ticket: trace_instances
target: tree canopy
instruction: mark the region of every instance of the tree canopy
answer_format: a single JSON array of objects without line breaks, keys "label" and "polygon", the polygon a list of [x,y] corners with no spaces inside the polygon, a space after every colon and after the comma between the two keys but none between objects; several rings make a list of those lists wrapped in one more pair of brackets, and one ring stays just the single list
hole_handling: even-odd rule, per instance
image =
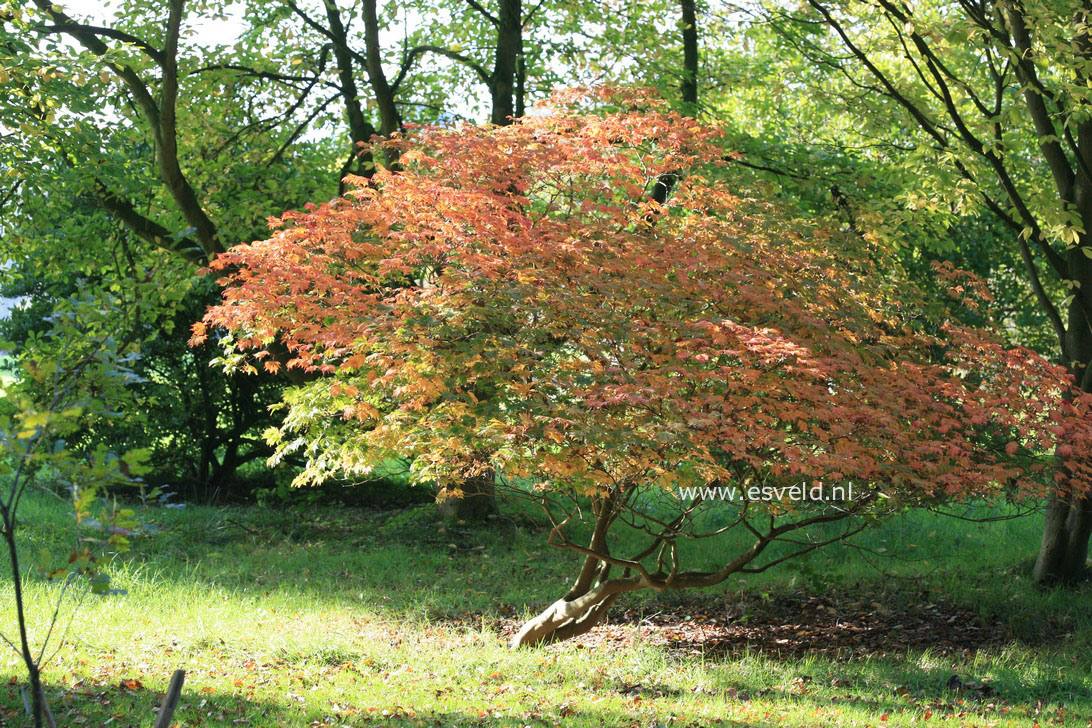
[{"label": "tree canopy", "polygon": [[[268,435],[282,453],[301,451],[309,460],[300,482],[317,482],[337,473],[365,473],[391,457],[412,458],[414,475],[455,490],[466,476],[493,468],[556,521],[550,539],[567,547],[566,526],[577,514],[558,505],[566,497],[590,497],[605,529],[624,511],[649,533],[653,543],[641,555],[622,557],[605,548],[606,529],[579,550],[594,562],[598,578],[524,631],[521,643],[567,634],[623,591],[711,585],[756,561],[768,545],[801,528],[909,505],[993,494],[1083,493],[1088,481],[1092,397],[1074,386],[1067,371],[1028,349],[1005,349],[990,332],[963,326],[913,292],[910,282],[877,277],[866,241],[791,219],[779,206],[733,195],[722,174],[726,155],[718,129],[669,111],[645,94],[600,91],[559,94],[552,111],[508,126],[428,129],[385,143],[398,150],[399,168],[356,179],[348,197],[282,217],[269,240],[236,247],[213,262],[224,273],[225,297],[195,328],[194,344],[220,328],[227,367],[279,369],[269,347],[281,341],[293,355],[287,364],[322,376],[287,394],[284,426]],[[755,547],[713,572],[691,571],[661,556],[655,567],[642,562],[686,533],[694,503],[676,502],[680,520],[661,521],[643,506],[640,493],[692,485],[785,486],[802,481],[856,486],[858,497],[839,504],[744,503],[738,520],[756,533]],[[988,294],[975,278],[940,264],[958,305],[977,307]],[[1048,454],[1057,440],[1068,459],[1051,479]],[[605,94],[614,111],[591,113],[587,102]],[[770,518],[764,534],[750,519]],[[628,572],[608,578],[611,564]]]}]

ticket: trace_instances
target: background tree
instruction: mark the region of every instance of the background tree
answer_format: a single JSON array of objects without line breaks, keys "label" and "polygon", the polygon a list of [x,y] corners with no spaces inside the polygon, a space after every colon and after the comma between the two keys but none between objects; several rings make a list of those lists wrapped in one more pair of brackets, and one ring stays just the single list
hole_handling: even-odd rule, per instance
[{"label": "background tree", "polygon": [[[41,303],[63,300],[78,286],[97,288],[105,296],[153,291],[158,308],[145,307],[133,333],[148,341],[169,338],[180,307],[204,305],[195,270],[227,241],[259,235],[266,216],[290,204],[300,204],[321,189],[322,144],[303,144],[291,151],[255,144],[255,106],[226,95],[213,79],[193,78],[185,46],[180,50],[185,21],[182,4],[172,2],[161,17],[154,8],[118,8],[126,20],[111,28],[73,21],[56,4],[41,12],[35,5],[10,13],[4,26],[4,71],[10,78],[0,101],[0,123],[12,131],[1,164],[16,186],[5,202],[3,250],[13,264],[8,270],[8,293],[34,293]],[[8,325],[10,335],[49,329],[49,320],[23,315]],[[208,412],[214,423],[207,445],[232,432],[216,411]],[[169,376],[160,382],[178,394],[193,382]],[[127,412],[131,432],[142,429],[142,414],[134,404]],[[58,42],[67,35],[88,46],[82,54],[74,44]],[[220,471],[226,483],[235,476],[229,467]],[[206,482],[189,492],[197,496],[210,483]],[[330,194],[335,190],[332,173],[326,180]],[[149,368],[171,364],[162,357]],[[157,451],[162,455],[168,443],[160,441]],[[152,277],[160,286],[147,286]]]},{"label": "background tree", "polygon": [[684,109],[691,115],[696,115],[698,107],[698,82],[700,71],[697,12],[695,0],[680,0],[681,20],[681,32],[683,43],[683,76],[680,88]]},{"label": "background tree", "polygon": [[[19,2],[3,17],[1,122],[9,132],[0,165],[11,182],[5,193],[5,254],[17,264],[10,269],[8,294],[38,296],[41,317],[48,314],[41,304],[68,296],[79,278],[109,290],[119,286],[130,290],[152,270],[162,277],[162,311],[141,321],[158,403],[177,402],[173,415],[160,411],[161,422],[191,423],[196,413],[183,406],[195,384],[212,410],[199,415],[207,427],[186,426],[160,441],[158,462],[178,462],[175,442],[201,435],[173,480],[194,484],[189,493],[211,492],[234,481],[234,466],[260,452],[247,443],[259,429],[241,432],[236,421],[219,413],[222,391],[234,401],[247,401],[243,380],[212,381],[178,369],[166,354],[180,344],[170,325],[187,311],[201,307],[205,288],[188,279],[215,253],[236,242],[262,238],[267,216],[333,195],[348,170],[368,175],[373,167],[357,146],[375,135],[398,132],[407,108],[413,120],[428,122],[453,114],[449,97],[459,80],[436,72],[426,57],[479,66],[445,39],[466,31],[430,26],[397,44],[381,44],[394,24],[408,21],[415,8],[401,5],[342,7],[333,2],[252,3],[242,8],[240,34],[234,46],[213,46],[194,36],[194,23],[220,15],[226,7],[215,2],[171,2],[153,5],[119,2],[114,19],[75,19],[55,3]],[[498,118],[505,120],[524,105],[526,65],[518,51],[523,28],[547,16],[519,16],[518,3],[492,10],[460,4],[451,6],[490,23],[503,19],[490,84]],[[48,326],[44,318],[24,315],[9,328],[12,335]],[[259,398],[243,420],[259,424],[266,405]],[[147,425],[134,407],[131,434]],[[518,66],[521,81],[505,80],[505,74]],[[162,253],[178,257],[180,264],[164,265]]]}]

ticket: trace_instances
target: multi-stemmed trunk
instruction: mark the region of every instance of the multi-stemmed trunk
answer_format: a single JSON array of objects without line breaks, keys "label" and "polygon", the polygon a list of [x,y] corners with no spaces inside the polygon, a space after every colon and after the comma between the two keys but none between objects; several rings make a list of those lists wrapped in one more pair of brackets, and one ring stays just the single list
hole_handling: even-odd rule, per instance
[{"label": "multi-stemmed trunk", "polygon": [[[713,587],[740,573],[759,573],[782,562],[844,539],[861,531],[865,525],[847,520],[861,513],[874,499],[874,494],[864,495],[842,507],[778,523],[767,513],[759,519],[765,526],[757,526],[748,520],[747,504],[743,505],[732,527],[745,527],[756,539],[715,571],[689,571],[681,569],[676,543],[684,524],[702,500],[697,498],[669,523],[655,520],[659,530],[642,550],[624,559],[614,554],[608,541],[610,529],[624,514],[635,516],[630,502],[637,488],[613,488],[609,494],[593,497],[589,505],[594,521],[591,535],[584,546],[567,540],[564,526],[576,513],[556,523],[550,534],[551,544],[583,555],[583,564],[574,584],[564,596],[525,623],[511,641],[511,647],[523,647],[553,643],[582,635],[600,623],[619,596],[629,592],[647,589],[658,591]],[[846,527],[835,536],[811,540],[797,550],[756,565],[757,561],[770,545],[793,533],[813,526],[845,521]],[[651,557],[656,559],[656,566],[650,569],[642,563]],[[788,543],[801,543],[787,538]]]},{"label": "multi-stemmed trunk", "polygon": [[1051,495],[1047,506],[1041,545],[1034,569],[1034,578],[1040,584],[1070,584],[1082,580],[1087,574],[1088,543],[1092,532],[1092,500],[1087,496],[1075,496]]},{"label": "multi-stemmed trunk", "polygon": [[590,507],[594,517],[594,524],[580,572],[571,590],[537,616],[526,622],[511,642],[512,647],[531,646],[564,640],[586,633],[600,621],[620,594],[625,591],[640,588],[641,584],[636,578],[607,580],[611,567],[597,556],[608,551],[608,535],[610,527],[618,515],[616,505],[619,495],[615,493],[607,497],[593,498]]},{"label": "multi-stemmed trunk", "polygon": [[581,594],[571,591],[538,615],[525,623],[511,642],[511,647],[522,647],[546,644],[573,638],[586,633],[600,623],[614,602],[622,593],[640,588],[637,579],[629,580],[615,580],[582,588]]}]

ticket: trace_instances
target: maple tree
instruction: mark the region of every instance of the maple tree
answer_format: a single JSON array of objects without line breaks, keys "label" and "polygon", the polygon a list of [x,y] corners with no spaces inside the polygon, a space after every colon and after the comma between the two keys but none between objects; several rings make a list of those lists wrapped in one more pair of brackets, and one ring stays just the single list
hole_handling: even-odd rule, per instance
[{"label": "maple tree", "polygon": [[[283,360],[269,354],[278,341],[293,354],[285,366],[321,375],[285,392],[283,425],[266,433],[279,454],[307,457],[298,484],[369,472],[394,456],[411,459],[413,477],[455,494],[465,479],[495,471],[508,496],[532,503],[550,521],[549,542],[583,557],[571,590],[520,630],[515,645],[569,638],[593,627],[623,592],[714,586],[733,574],[756,572],[856,533],[880,515],[913,505],[998,494],[1019,497],[1082,491],[1088,481],[1092,397],[1080,391],[1066,371],[1027,349],[1005,349],[991,333],[961,325],[896,276],[877,276],[878,244],[793,219],[775,204],[735,196],[726,181],[719,130],[682,116],[641,90],[583,89],[556,95],[550,112],[508,126],[429,129],[384,141],[399,153],[400,169],[352,179],[348,196],[281,216],[270,239],[233,248],[213,261],[225,285],[223,299],[194,328],[193,343],[218,336],[227,368],[280,370]],[[710,569],[684,566],[686,542],[731,532],[751,533],[753,540]],[[978,306],[987,293],[977,279],[940,264],[956,306]],[[849,496],[793,502],[779,489],[803,483],[854,486]],[[717,502],[710,492],[679,489],[739,486],[737,499]],[[1057,447],[1065,466],[1050,471],[1050,453]]]}]

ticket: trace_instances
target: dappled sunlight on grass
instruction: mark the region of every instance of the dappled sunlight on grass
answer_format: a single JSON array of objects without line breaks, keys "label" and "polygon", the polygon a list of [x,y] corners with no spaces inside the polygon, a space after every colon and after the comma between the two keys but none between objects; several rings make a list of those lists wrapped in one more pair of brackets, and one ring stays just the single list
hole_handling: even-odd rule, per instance
[{"label": "dappled sunlight on grass", "polygon": [[[984,525],[943,521],[923,513],[868,537],[869,551],[820,551],[801,565],[710,592],[643,596],[620,603],[605,631],[659,612],[725,614],[735,622],[782,617],[789,625],[807,619],[792,601],[810,593],[866,594],[883,608],[935,601],[988,617],[1000,637],[978,648],[941,652],[921,648],[823,655],[809,650],[784,658],[743,647],[725,653],[693,643],[682,649],[648,637],[614,645],[602,639],[518,652],[507,649],[503,628],[559,596],[570,574],[571,559],[544,546],[541,537],[522,522],[503,519],[486,530],[459,529],[435,522],[429,508],[393,513],[316,509],[300,512],[193,508],[144,512],[159,530],[109,566],[114,582],[129,594],[84,600],[66,646],[45,673],[54,710],[96,725],[117,714],[114,724],[143,725],[173,669],[189,672],[177,720],[183,725],[616,725],[677,723],[683,725],[917,725],[927,712],[952,724],[1030,725],[1032,721],[1085,727],[1092,718],[1089,591],[1042,593],[1033,590],[1018,561],[1032,552],[1037,524],[1030,520]],[[62,548],[66,530],[63,506],[38,495],[27,504],[28,548]],[[29,592],[39,635],[58,587],[30,580]],[[881,549],[905,553],[910,538],[920,538],[934,561],[885,561]],[[10,718],[22,710],[15,683],[0,688],[0,706]],[[1050,616],[1053,634],[1071,634],[1067,642],[1050,644],[1041,626],[1022,624],[1018,615],[1041,622]],[[20,666],[12,655],[1,664],[4,679],[21,680]],[[914,575],[929,574],[927,595]],[[8,609],[1,625],[8,632],[14,619]],[[968,686],[949,690],[953,674]],[[650,618],[641,635],[658,628]]]}]

